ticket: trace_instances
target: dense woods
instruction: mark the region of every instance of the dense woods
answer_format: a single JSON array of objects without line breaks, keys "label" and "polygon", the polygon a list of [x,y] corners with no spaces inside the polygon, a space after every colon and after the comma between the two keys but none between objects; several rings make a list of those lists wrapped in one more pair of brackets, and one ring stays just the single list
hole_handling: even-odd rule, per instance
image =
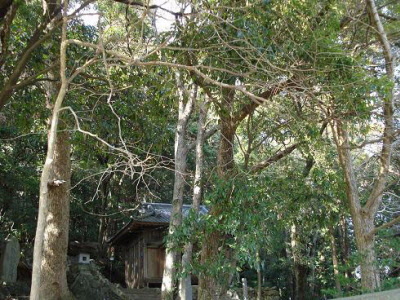
[{"label": "dense woods", "polygon": [[[21,262],[29,271],[17,279],[29,282],[31,299],[75,299],[67,283],[68,243],[96,242],[100,250],[96,262],[107,277],[114,270],[112,281],[124,284],[124,256],[107,241],[136,214],[141,203],[170,203],[172,207],[168,234],[163,244],[166,248],[162,284],[162,299],[192,299],[191,276],[198,278],[198,299],[222,299],[229,290],[242,287],[244,277],[259,299],[263,299],[262,288],[274,288],[282,299],[327,299],[400,287],[400,184],[399,104],[400,2],[385,0],[354,0],[172,1],[87,0],[40,1],[0,0],[0,235],[2,240],[14,235],[21,245]],[[187,215],[182,214],[183,203],[193,207]],[[208,214],[199,214],[200,204],[208,208]]]}]

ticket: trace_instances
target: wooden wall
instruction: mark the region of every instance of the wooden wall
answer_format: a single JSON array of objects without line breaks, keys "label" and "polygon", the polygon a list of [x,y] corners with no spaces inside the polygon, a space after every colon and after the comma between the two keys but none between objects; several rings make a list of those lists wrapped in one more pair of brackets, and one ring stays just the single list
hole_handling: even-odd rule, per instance
[{"label": "wooden wall", "polygon": [[125,280],[128,288],[137,288],[144,287],[144,240],[142,236],[137,236],[127,247],[125,250]]},{"label": "wooden wall", "polygon": [[148,283],[161,283],[165,258],[165,249],[163,246],[163,241],[166,231],[162,229],[147,228],[136,234],[125,249],[125,277],[128,288],[139,288],[147,286]]}]

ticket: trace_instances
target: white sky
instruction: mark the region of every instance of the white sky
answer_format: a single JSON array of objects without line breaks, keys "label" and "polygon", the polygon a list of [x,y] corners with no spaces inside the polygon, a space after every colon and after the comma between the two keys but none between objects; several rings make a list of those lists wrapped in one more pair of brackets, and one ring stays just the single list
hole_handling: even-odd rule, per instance
[{"label": "white sky", "polygon": [[[169,30],[175,21],[175,16],[167,11],[161,9],[157,9],[156,28],[158,32],[163,32]],[[98,12],[94,4],[90,4],[88,7],[81,11],[79,15],[83,21],[85,25],[96,26],[98,22],[99,18]],[[155,0],[151,1],[151,5],[157,5],[167,10],[174,12],[180,12],[181,9],[179,4],[174,0]],[[77,4],[72,10],[77,8],[78,6]],[[187,7],[185,11],[190,10]]]},{"label": "white sky", "polygon": [[[83,9],[79,15],[81,20],[82,19],[85,25],[93,26],[97,26],[99,18],[99,15],[97,10],[94,4],[90,4],[84,10]],[[75,9],[79,6],[77,5],[72,8]]]}]

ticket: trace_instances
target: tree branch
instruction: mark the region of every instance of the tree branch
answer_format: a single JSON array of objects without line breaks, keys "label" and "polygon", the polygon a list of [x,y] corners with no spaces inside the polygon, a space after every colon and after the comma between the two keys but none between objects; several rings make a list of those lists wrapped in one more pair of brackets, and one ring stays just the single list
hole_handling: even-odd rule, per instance
[{"label": "tree branch", "polygon": [[29,77],[24,79],[13,86],[10,88],[14,90],[20,89],[26,86],[36,82],[39,81],[44,81],[44,80],[48,81],[52,81],[51,79],[47,78],[38,78],[40,75],[48,73],[51,69],[52,70],[60,65],[58,61],[53,64],[39,72]]},{"label": "tree branch", "polygon": [[152,10],[159,9],[164,11],[175,16],[176,17],[181,17],[189,14],[185,14],[181,12],[174,12],[163,7],[158,5],[150,5],[144,4],[144,3],[139,1],[125,0],[115,0],[113,1],[129,5],[136,6],[143,8],[147,10]]},{"label": "tree branch", "polygon": [[382,225],[374,228],[369,234],[370,237],[374,235],[379,231],[383,229],[389,228],[390,227],[400,222],[400,215],[393,219],[393,220]]},{"label": "tree branch", "polygon": [[267,90],[257,96],[260,101],[252,101],[246,105],[241,108],[240,111],[237,112],[233,118],[233,122],[236,124],[239,123],[250,114],[254,112],[256,108],[267,100],[278,94],[282,91],[287,87],[290,86],[289,79],[288,81],[282,82],[275,85],[274,85]]},{"label": "tree branch", "polygon": [[253,166],[250,170],[251,173],[255,173],[262,170],[276,162],[285,157],[295,150],[300,144],[301,143],[296,143],[285,149],[276,153],[272,156],[265,160]]},{"label": "tree branch", "polygon": [[[203,139],[206,140],[216,133],[218,131],[218,127],[214,127],[204,133],[204,135]],[[196,142],[194,141],[192,142],[188,145],[187,149],[190,150],[194,149],[196,145]]]},{"label": "tree branch", "polygon": [[[62,7],[58,7],[53,10],[50,15],[50,20],[47,14],[44,16],[42,21],[32,35],[26,45],[26,46],[19,56],[18,61],[11,74],[7,80],[1,88],[0,97],[0,111],[10,98],[15,90],[14,87],[15,86],[19,87],[17,83],[31,56],[34,50],[42,44],[45,40],[49,38],[56,29],[62,24],[62,20],[60,12]],[[95,0],[87,0],[68,17],[69,18],[74,16],[85,7]]]}]

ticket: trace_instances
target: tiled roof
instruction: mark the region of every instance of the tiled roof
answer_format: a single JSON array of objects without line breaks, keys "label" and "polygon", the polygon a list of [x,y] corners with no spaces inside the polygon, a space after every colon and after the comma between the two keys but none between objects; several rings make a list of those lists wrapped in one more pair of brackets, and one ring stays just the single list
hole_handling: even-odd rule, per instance
[{"label": "tiled roof", "polygon": [[[106,242],[113,244],[118,243],[121,239],[125,239],[127,235],[135,231],[138,227],[147,226],[168,226],[169,224],[172,211],[172,205],[165,203],[143,203],[137,211],[138,214],[132,216],[130,221],[126,224],[113,236]],[[184,218],[187,216],[192,206],[190,205],[183,205],[182,210]],[[199,210],[200,214],[204,215],[208,213],[208,209],[204,206],[200,206]]]},{"label": "tiled roof", "polygon": [[[143,203],[141,209],[139,209],[139,215],[131,218],[137,221],[143,222],[160,223],[169,223],[172,211],[172,205],[164,203]],[[185,218],[188,214],[192,206],[190,205],[183,205],[182,210],[183,215]],[[205,206],[200,206],[200,214],[207,214],[208,212]]]}]

